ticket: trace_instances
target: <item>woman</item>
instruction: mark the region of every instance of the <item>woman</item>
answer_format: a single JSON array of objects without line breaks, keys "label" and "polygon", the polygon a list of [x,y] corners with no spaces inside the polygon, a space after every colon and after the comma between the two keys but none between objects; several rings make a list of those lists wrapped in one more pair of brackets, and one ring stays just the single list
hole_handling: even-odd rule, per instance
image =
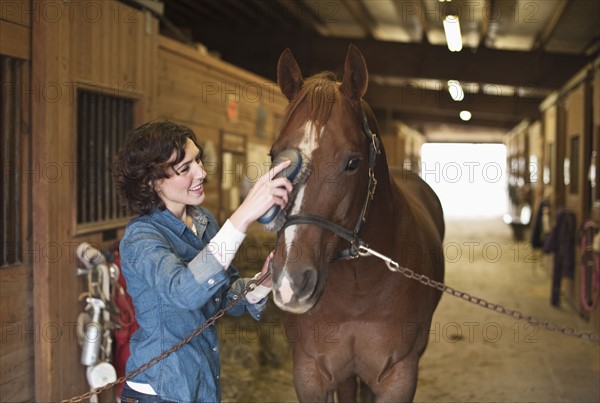
[{"label": "woman", "polygon": [[[181,340],[232,300],[233,296],[244,290],[245,282],[230,264],[250,224],[261,216],[274,204],[285,207],[292,184],[285,178],[270,179],[290,163],[280,164],[272,169],[255,183],[243,202],[220,229],[214,217],[205,209],[199,206],[205,199],[203,183],[207,174],[202,164],[202,152],[192,131],[187,127],[167,121],[145,123],[129,135],[116,159],[114,174],[118,190],[134,214],[139,214],[128,225],[120,244],[121,265],[136,312],[136,318],[140,327],[131,337],[127,373],[133,371]],[[150,368],[127,382],[122,395],[122,401],[157,402],[164,401],[209,402],[220,401],[218,340],[216,328],[210,325],[206,330]],[[227,312],[239,316],[246,310],[257,320],[264,308],[270,288],[270,277]],[[267,275],[270,254],[259,273]]]}]

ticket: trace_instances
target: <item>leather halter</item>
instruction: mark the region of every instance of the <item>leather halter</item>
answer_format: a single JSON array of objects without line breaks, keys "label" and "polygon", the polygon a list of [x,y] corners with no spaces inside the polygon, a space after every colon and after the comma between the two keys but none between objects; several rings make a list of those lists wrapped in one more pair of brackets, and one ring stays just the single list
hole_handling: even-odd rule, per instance
[{"label": "leather halter", "polygon": [[366,216],[370,202],[373,199],[377,183],[374,173],[377,155],[380,154],[380,141],[375,134],[370,129],[364,109],[361,104],[361,109],[364,134],[369,145],[369,165],[368,169],[369,181],[367,188],[367,192],[360,215],[352,231],[319,216],[307,214],[298,214],[287,217],[287,220],[281,229],[282,230],[291,225],[306,224],[312,224],[332,232],[351,243],[350,247],[339,252],[333,260],[341,260],[352,259],[359,256],[359,247],[366,245],[359,237],[360,232],[366,221]]}]

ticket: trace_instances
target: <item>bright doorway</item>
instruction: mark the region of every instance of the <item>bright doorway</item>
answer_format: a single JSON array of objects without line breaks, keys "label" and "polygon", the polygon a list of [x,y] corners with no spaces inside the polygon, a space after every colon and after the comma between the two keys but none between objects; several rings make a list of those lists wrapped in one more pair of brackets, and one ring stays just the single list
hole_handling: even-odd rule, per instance
[{"label": "bright doorway", "polygon": [[441,201],[446,219],[447,218],[502,217],[508,208],[506,177],[506,147],[502,144],[444,143],[427,143],[422,146],[421,153],[421,177],[434,189]]}]

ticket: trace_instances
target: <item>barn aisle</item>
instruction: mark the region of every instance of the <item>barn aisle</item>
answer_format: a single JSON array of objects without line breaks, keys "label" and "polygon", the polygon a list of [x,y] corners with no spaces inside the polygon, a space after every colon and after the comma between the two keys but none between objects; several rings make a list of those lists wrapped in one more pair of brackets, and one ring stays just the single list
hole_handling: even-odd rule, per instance
[{"label": "barn aisle", "polygon": [[[415,400],[424,401],[596,402],[600,400],[600,345],[544,330],[465,302],[449,295],[444,295],[434,317],[428,349],[420,363],[420,381]],[[509,227],[498,219],[447,222],[447,236],[445,241],[446,263],[446,283],[455,288],[516,310],[582,331],[592,331],[586,322],[581,320],[566,300],[562,297],[560,309],[550,306],[550,267],[547,257],[534,252],[528,243],[513,241]]]},{"label": "barn aisle", "polygon": [[[475,401],[546,402],[600,402],[600,345],[540,329],[468,303],[445,294],[434,316],[428,349],[421,361],[418,387],[414,401],[425,402]],[[552,308],[549,302],[550,276],[547,258],[534,253],[526,242],[516,243],[512,238],[508,226],[499,219],[448,221],[445,244],[446,262],[446,283],[455,288],[519,311],[583,331],[591,331],[588,324],[579,318],[567,301],[562,297],[560,308]],[[279,321],[280,313],[271,303],[261,324],[243,318],[226,318],[219,323],[221,341],[223,402],[254,401],[289,402],[296,401],[291,376],[291,363],[283,329]]]}]

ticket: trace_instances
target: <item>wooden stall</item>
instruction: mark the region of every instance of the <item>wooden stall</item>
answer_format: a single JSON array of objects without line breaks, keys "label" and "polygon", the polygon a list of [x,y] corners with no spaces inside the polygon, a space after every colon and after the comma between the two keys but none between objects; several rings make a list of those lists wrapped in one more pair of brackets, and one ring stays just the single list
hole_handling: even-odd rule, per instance
[{"label": "wooden stall", "polygon": [[282,114],[287,102],[281,94],[277,84],[224,62],[210,55],[201,47],[194,49],[161,35],[159,39],[156,113],[158,118],[171,119],[190,126],[194,129],[207,154],[205,165],[208,172],[206,206],[218,215],[223,222],[239,204],[250,184],[270,167],[269,151],[278,130]]},{"label": "wooden stall", "polygon": [[505,220],[512,228],[515,239],[520,240],[524,239],[527,226],[530,224],[532,213],[531,186],[530,151],[529,129],[530,123],[528,120],[524,120],[518,125],[506,134],[505,140],[505,144],[507,148],[507,180],[508,202],[508,210],[505,216]]},{"label": "wooden stall", "polygon": [[527,137],[529,142],[528,147],[528,162],[530,194],[530,199],[532,211],[535,215],[543,198],[543,172],[544,150],[544,145],[542,127],[541,121],[537,120],[529,125],[527,129],[528,134]]},{"label": "wooden stall", "polygon": [[392,128],[383,134],[382,139],[386,152],[387,159],[390,166],[400,167],[420,173],[421,161],[421,148],[425,141],[425,137],[420,132],[400,121],[395,121],[387,126]]},{"label": "wooden stall", "polygon": [[[598,150],[600,139],[599,119],[600,111],[600,82],[598,78],[599,58],[577,74],[559,91],[550,95],[541,105],[543,141],[542,184],[541,195],[548,199],[552,213],[552,226],[556,225],[558,214],[573,214],[575,232],[573,240],[574,257],[572,263],[572,274],[564,277],[562,289],[568,303],[580,312],[581,316],[590,319],[596,328],[600,320],[600,314],[597,308],[591,312],[585,309],[581,297],[582,289],[581,252],[579,240],[585,223],[591,218],[597,226],[599,222],[600,196],[598,190],[598,177],[595,173],[598,165]],[[592,280],[587,279],[584,283]]]},{"label": "wooden stall", "polygon": [[542,167],[542,194],[549,202],[550,208],[557,205],[561,205],[563,201],[557,199],[558,195],[564,193],[558,187],[562,182],[562,172],[558,168],[557,160],[559,149],[563,152],[563,147],[558,147],[559,141],[557,134],[557,114],[558,110],[557,105],[553,104],[546,107],[542,103],[542,119],[541,119],[543,135],[543,145],[544,149]]},{"label": "wooden stall", "polygon": [[[36,18],[32,25],[32,78],[30,83],[32,163],[36,176],[32,187],[35,195],[32,199],[32,252],[29,257],[33,272],[33,312],[35,379],[30,379],[28,393],[17,398],[41,401],[54,401],[80,394],[88,389],[84,368],[80,363],[81,352],[75,332],[75,321],[84,304],[78,299],[84,290],[84,279],[76,275],[77,261],[74,248],[84,240],[101,248],[118,238],[118,232],[127,220],[124,210],[115,206],[116,200],[110,177],[110,155],[115,152],[127,131],[154,115],[155,73],[159,21],[150,14],[138,11],[115,1],[94,2],[90,1],[73,2],[51,1],[47,2],[23,2],[23,8],[33,7]],[[22,390],[15,388],[14,394],[24,394]]]},{"label": "wooden stall", "polygon": [[[76,320],[85,305],[86,280],[77,274],[76,247],[85,241],[99,248],[114,246],[130,217],[117,198],[110,173],[111,161],[127,133],[142,122],[155,119],[171,119],[188,125],[195,130],[206,152],[205,164],[208,172],[206,205],[223,220],[240,202],[251,183],[270,166],[269,148],[276,135],[286,103],[275,83],[249,73],[209,55],[202,46],[191,47],[159,35],[159,21],[152,13],[135,9],[116,1],[81,1],[75,2],[18,0],[0,6],[0,73],[2,77],[2,130],[0,138],[3,157],[2,172],[2,247],[0,251],[0,318],[2,342],[0,352],[0,401],[57,401],[84,393],[89,389],[81,356]],[[102,400],[115,400],[108,393]]]},{"label": "wooden stall", "polygon": [[[590,167],[588,173],[588,177],[591,188],[591,216],[597,230],[600,228],[600,60],[597,60],[594,66],[592,86],[593,91],[592,98],[592,109],[593,113],[591,130],[592,134],[592,151],[590,154]],[[600,328],[600,308],[590,313],[591,321],[595,329]],[[600,254],[600,231],[598,231],[592,242],[593,246],[593,251]]]},{"label": "wooden stall", "polygon": [[593,107],[592,130],[592,138],[593,140],[589,176],[590,183],[593,188],[592,195],[592,210],[591,215],[595,222],[600,226],[600,62],[596,62],[594,67],[593,78],[593,88],[592,103]]}]

